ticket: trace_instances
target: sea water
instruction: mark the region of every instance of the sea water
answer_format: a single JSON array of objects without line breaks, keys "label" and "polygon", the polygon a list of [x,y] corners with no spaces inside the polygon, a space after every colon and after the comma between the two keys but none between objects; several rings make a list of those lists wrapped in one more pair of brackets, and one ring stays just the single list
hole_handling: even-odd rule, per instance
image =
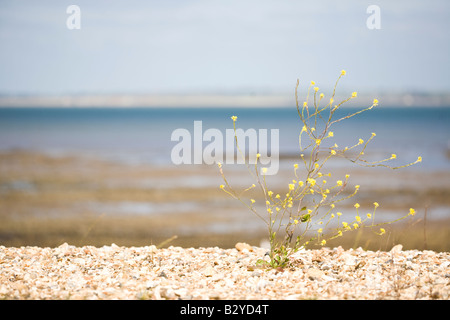
[{"label": "sea water", "polygon": [[[0,108],[0,153],[21,150],[45,153],[58,156],[67,154],[72,155],[95,157],[129,165],[140,164],[168,167],[175,167],[171,160],[171,150],[178,143],[170,140],[172,132],[181,127],[193,132],[194,121],[202,121],[203,129],[214,128],[224,131],[234,127],[230,116],[237,116],[236,127],[244,129],[279,129],[279,140],[280,164],[283,169],[283,159],[290,159],[289,167],[292,171],[292,161],[299,157],[299,134],[303,125],[295,108],[103,108]],[[374,131],[376,135],[367,148],[367,154],[378,160],[388,157],[393,153],[397,154],[397,160],[388,163],[393,165],[413,162],[421,155],[423,159],[422,164],[405,169],[433,172],[450,171],[449,149],[450,145],[450,107],[433,108],[429,107],[415,108],[380,106],[333,125],[330,129],[335,133],[330,145],[337,143],[340,148],[356,144],[360,138],[366,141]],[[180,213],[184,210],[221,213],[222,204],[212,203],[174,203],[163,206],[147,202],[101,203],[85,203],[86,209],[113,214],[169,214],[173,211]],[[209,230],[224,232],[250,226],[260,227],[259,220],[252,224],[235,218],[236,223],[218,223],[208,226]],[[221,181],[218,172],[216,177],[199,176],[197,180],[190,175],[186,187],[217,187]],[[429,217],[448,217],[449,207],[430,208]],[[333,119],[340,119],[361,109],[343,108],[336,112]],[[7,187],[23,189],[31,187],[21,182]],[[158,188],[171,188],[160,181],[156,184]],[[183,186],[183,177],[177,177],[177,186]],[[186,234],[200,231],[196,230],[185,230]],[[340,164],[330,161],[327,165]]]},{"label": "sea water", "polygon": [[[170,141],[172,132],[178,128],[184,128],[193,132],[193,121],[202,121],[203,129],[214,128],[224,131],[234,127],[230,116],[238,116],[236,127],[244,129],[280,129],[279,145],[280,159],[299,155],[299,147],[298,136],[303,125],[295,108],[110,108],[103,108],[0,108],[0,151],[25,150],[57,154],[65,153],[96,156],[131,164],[136,163],[144,163],[156,165],[172,165],[171,151],[177,142]],[[381,159],[395,153],[399,158],[398,163],[402,164],[415,161],[419,155],[423,157],[423,163],[414,169],[423,170],[449,170],[450,130],[450,107],[401,108],[380,106],[335,124],[330,128],[334,133],[333,141],[341,147],[354,145],[360,138],[366,141],[374,131],[377,135],[367,148]],[[335,113],[333,120],[359,111],[352,108],[342,108]]]}]

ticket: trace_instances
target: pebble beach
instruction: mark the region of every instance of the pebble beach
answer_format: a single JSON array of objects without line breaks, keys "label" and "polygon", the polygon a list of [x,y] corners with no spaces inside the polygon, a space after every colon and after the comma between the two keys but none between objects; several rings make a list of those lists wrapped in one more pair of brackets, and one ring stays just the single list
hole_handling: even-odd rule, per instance
[{"label": "pebble beach", "polygon": [[256,299],[281,300],[301,300],[306,299],[331,300],[386,300],[433,299],[448,300],[450,293],[450,253],[425,250],[402,250],[402,245],[396,245],[389,251],[368,251],[360,248],[346,250],[341,247],[325,248],[318,250],[300,250],[292,256],[290,266],[286,268],[264,269],[255,264],[258,259],[267,259],[267,249],[238,242],[234,248],[226,249],[215,247],[184,248],[175,246],[159,249],[154,246],[124,247],[113,244],[101,247],[87,246],[77,247],[65,243],[55,248],[30,246],[24,247],[10,247],[0,246],[0,299],[9,300],[17,299],[34,300],[50,299],[55,300],[116,300],[252,300]]}]

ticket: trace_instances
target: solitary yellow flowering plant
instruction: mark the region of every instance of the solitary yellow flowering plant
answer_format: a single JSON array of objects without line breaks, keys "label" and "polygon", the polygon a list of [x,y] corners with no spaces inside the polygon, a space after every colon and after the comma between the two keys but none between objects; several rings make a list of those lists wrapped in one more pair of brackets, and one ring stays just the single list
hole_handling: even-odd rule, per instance
[{"label": "solitary yellow flowering plant", "polygon": [[[335,84],[331,98],[324,106],[320,105],[324,97],[323,93],[318,93],[319,89],[314,81],[310,83],[306,99],[300,108],[298,100],[298,79],[295,89],[296,106],[301,123],[301,129],[299,135],[299,162],[293,165],[293,179],[286,185],[286,193],[282,195],[276,194],[267,186],[264,167],[259,174],[258,160],[253,167],[247,166],[261,190],[265,205],[265,214],[259,213],[255,206],[256,199],[247,200],[242,197],[245,192],[256,187],[255,183],[238,194],[227,181],[220,163],[219,169],[225,184],[219,187],[234,198],[239,200],[256,215],[263,220],[268,229],[270,245],[270,262],[260,261],[274,268],[286,266],[289,262],[289,256],[305,245],[312,243],[324,246],[328,241],[341,236],[346,232],[364,227],[378,228],[377,234],[382,235],[386,231],[378,226],[395,222],[415,214],[415,210],[411,208],[408,214],[394,221],[379,223],[374,222],[376,210],[379,206],[378,202],[373,203],[372,212],[360,216],[360,204],[355,203],[356,215],[352,221],[341,221],[342,213],[336,210],[338,204],[343,201],[352,198],[358,193],[360,186],[356,185],[350,193],[343,194],[349,182],[350,174],[345,176],[330,183],[331,173],[324,173],[325,164],[331,159],[338,157],[345,158],[356,164],[367,167],[383,166],[392,169],[407,167],[422,161],[421,156],[414,162],[398,167],[392,167],[386,164],[389,160],[396,159],[395,153],[388,158],[377,161],[368,161],[364,159],[364,151],[376,134],[372,133],[367,140],[361,138],[351,147],[339,148],[336,143],[330,147],[325,146],[325,141],[334,138],[334,132],[330,130],[334,124],[374,108],[378,105],[378,100],[374,99],[371,106],[338,119],[333,120],[334,113],[345,103],[357,97],[357,92],[353,92],[351,96],[334,105],[336,88],[339,81],[347,72],[342,70]],[[236,132],[237,116],[232,116],[237,148],[243,155],[239,147]],[[325,229],[333,219],[337,226],[329,230]],[[311,87],[315,91],[310,99]],[[255,160],[260,159],[258,153]]]}]

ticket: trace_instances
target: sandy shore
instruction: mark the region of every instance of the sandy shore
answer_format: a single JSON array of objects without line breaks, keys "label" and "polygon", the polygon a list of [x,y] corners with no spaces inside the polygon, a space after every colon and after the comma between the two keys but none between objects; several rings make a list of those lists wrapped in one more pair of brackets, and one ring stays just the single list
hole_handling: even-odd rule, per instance
[{"label": "sandy shore", "polygon": [[[147,165],[128,165],[94,158],[84,155],[53,155],[19,151],[0,153],[0,244],[9,247],[33,246],[46,247],[57,247],[65,242],[78,246],[93,245],[99,247],[113,243],[126,247],[156,245],[173,236],[179,236],[168,245],[187,247],[210,247],[233,248],[236,242],[245,242],[258,246],[268,235],[263,223],[240,203],[217,188],[223,182],[216,166],[186,166],[158,167]],[[377,219],[394,219],[404,215],[410,207],[416,208],[417,215],[403,223],[385,226],[386,235],[380,238],[369,232],[352,232],[327,245],[342,246],[346,249],[361,247],[365,249],[387,251],[394,245],[401,243],[405,249],[432,250],[450,252],[450,172],[424,172],[418,169],[393,171],[352,168],[348,170],[334,169],[330,181],[341,178],[346,172],[351,174],[349,190],[358,183],[362,187],[354,201],[360,203],[362,209],[372,210],[374,200],[381,204],[377,211]],[[292,179],[292,165],[287,164],[288,170],[282,169],[277,177],[269,177],[268,181],[273,187],[274,192],[284,193],[285,183]],[[238,170],[226,168],[230,182],[238,186],[244,175]],[[339,210],[353,219],[354,211],[353,202],[340,204]],[[264,202],[259,193],[250,193],[247,198],[255,198],[259,204]],[[254,182],[250,178],[244,182],[247,186]]]},{"label": "sandy shore", "polygon": [[345,250],[341,247],[298,251],[291,259],[291,267],[283,269],[264,269],[256,267],[256,260],[265,258],[266,249],[242,244],[230,249],[211,247],[190,248],[172,247],[158,250],[155,246],[135,247],[120,247],[114,244],[101,247],[86,246],[78,247],[65,244],[55,248],[27,247],[0,247],[0,299],[156,299],[182,300],[285,299],[434,299],[448,300],[450,292],[450,253],[437,253],[433,251],[403,250],[400,244],[388,251]]}]

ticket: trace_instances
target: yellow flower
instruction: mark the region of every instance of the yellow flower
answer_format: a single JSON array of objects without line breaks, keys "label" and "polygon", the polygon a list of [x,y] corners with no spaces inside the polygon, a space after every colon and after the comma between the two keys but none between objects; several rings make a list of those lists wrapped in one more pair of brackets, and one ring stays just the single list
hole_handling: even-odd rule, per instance
[{"label": "yellow flower", "polygon": [[331,208],[335,208],[335,205],[333,204],[330,205]]},{"label": "yellow flower", "polygon": [[293,184],[289,184],[289,190],[292,191],[295,189],[295,185]]},{"label": "yellow flower", "polygon": [[277,207],[275,208],[278,213],[280,210],[280,209],[281,208]]},{"label": "yellow flower", "polygon": [[367,218],[370,219],[371,219],[372,215],[369,213],[367,213]]},{"label": "yellow flower", "polygon": [[359,190],[360,186],[361,185],[356,185],[355,188],[355,190]]},{"label": "yellow flower", "polygon": [[307,107],[307,102],[305,102],[307,101],[303,102],[303,107]]},{"label": "yellow flower", "polygon": [[422,162],[422,158],[420,155],[417,160],[417,162]]},{"label": "yellow flower", "polygon": [[355,216],[355,220],[359,223],[361,222],[361,220],[360,216]]},{"label": "yellow flower", "polygon": [[358,97],[357,96],[357,92],[353,92],[352,94],[352,98]]},{"label": "yellow flower", "polygon": [[220,188],[223,189],[224,189],[225,186],[224,185],[220,185]]},{"label": "yellow flower", "polygon": [[266,204],[266,205],[270,205],[270,203],[267,199]]},{"label": "yellow flower", "polygon": [[250,199],[251,203],[254,204],[255,202],[255,200],[254,199]]},{"label": "yellow flower", "polygon": [[321,139],[316,139],[315,141],[317,145],[320,145],[321,141]]},{"label": "yellow flower", "polygon": [[315,186],[316,182],[316,180],[311,178],[308,178],[307,181],[310,185],[311,183],[311,186]]},{"label": "yellow flower", "polygon": [[336,155],[336,151],[335,150],[331,150],[331,154],[334,155]]},{"label": "yellow flower", "polygon": [[280,199],[280,195],[278,193],[276,196],[277,199]]},{"label": "yellow flower", "polygon": [[232,116],[231,119],[235,122],[237,120],[237,116]]},{"label": "yellow flower", "polygon": [[217,163],[219,168],[222,168],[222,164],[219,162]]},{"label": "yellow flower", "polygon": [[340,212],[335,213],[338,215],[336,216],[341,216],[343,214]]},{"label": "yellow flower", "polygon": [[301,188],[304,184],[304,182],[303,181],[299,181],[298,183]]},{"label": "yellow flower", "polygon": [[314,91],[317,92],[318,92],[319,88],[318,87],[314,87]]},{"label": "yellow flower", "polygon": [[345,178],[348,179],[350,175],[348,173],[347,175],[346,173]]},{"label": "yellow flower", "polygon": [[341,70],[341,76],[342,76],[346,75],[346,71],[345,70]]},{"label": "yellow flower", "polygon": [[385,229],[384,228],[380,228],[380,234],[378,235],[382,235],[385,234]]},{"label": "yellow flower", "polygon": [[409,212],[409,216],[410,215],[414,216],[415,214],[415,210],[412,208],[410,208]]},{"label": "yellow flower", "polygon": [[375,207],[376,208],[380,207],[379,206],[378,202],[375,202],[373,203]]},{"label": "yellow flower", "polygon": [[373,100],[373,105],[376,106],[378,105],[378,100],[376,99]]},{"label": "yellow flower", "polygon": [[396,159],[397,155],[396,157],[396,154],[392,154],[391,157],[391,159]]},{"label": "yellow flower", "polygon": [[302,132],[306,132],[307,130],[307,128],[305,124],[302,128]]},{"label": "yellow flower", "polygon": [[268,213],[272,213],[272,212],[271,208],[268,208],[267,211]]},{"label": "yellow flower", "polygon": [[326,240],[322,240],[321,243],[322,247],[323,246],[326,244]]},{"label": "yellow flower", "polygon": [[258,154],[257,152],[256,157],[258,160],[261,156],[261,154],[259,153]]},{"label": "yellow flower", "polygon": [[348,223],[346,222],[342,222],[343,227],[346,228],[348,227]]},{"label": "yellow flower", "polygon": [[294,164],[294,168],[297,169],[298,168],[298,164]]},{"label": "yellow flower", "polygon": [[374,137],[376,136],[376,133],[374,132],[373,131],[371,135]]},{"label": "yellow flower", "polygon": [[314,86],[315,85],[315,81],[311,81],[311,85]]},{"label": "yellow flower", "polygon": [[328,182],[325,180],[322,181],[324,185],[325,184]]},{"label": "yellow flower", "polygon": [[315,165],[315,169],[318,169],[320,166],[317,162]]},{"label": "yellow flower", "polygon": [[262,173],[265,174],[266,174],[268,169],[265,167],[263,168],[262,169]]},{"label": "yellow flower", "polygon": [[359,203],[357,203],[353,206],[358,209],[360,207]]},{"label": "yellow flower", "polygon": [[343,234],[341,230],[338,231],[338,236],[342,236],[342,234]]},{"label": "yellow flower", "polygon": [[273,194],[273,191],[268,191],[268,195],[270,198]]},{"label": "yellow flower", "polygon": [[296,218],[294,221],[294,224],[298,224],[298,220]]},{"label": "yellow flower", "polygon": [[334,101],[334,99],[332,98],[330,98],[330,106]]},{"label": "yellow flower", "polygon": [[328,134],[329,137],[333,137],[334,135],[334,133],[330,131]]},{"label": "yellow flower", "polygon": [[324,94],[322,92],[319,97],[320,97],[320,99],[324,98]]},{"label": "yellow flower", "polygon": [[364,142],[364,140],[363,139],[359,139],[358,145],[359,144],[363,144]]},{"label": "yellow flower", "polygon": [[322,233],[323,231],[323,229],[321,228],[317,230],[318,233]]},{"label": "yellow flower", "polygon": [[338,186],[342,186],[343,184],[344,183],[340,180],[339,180],[336,182]]},{"label": "yellow flower", "polygon": [[354,229],[356,229],[360,226],[356,223],[353,224]]}]

